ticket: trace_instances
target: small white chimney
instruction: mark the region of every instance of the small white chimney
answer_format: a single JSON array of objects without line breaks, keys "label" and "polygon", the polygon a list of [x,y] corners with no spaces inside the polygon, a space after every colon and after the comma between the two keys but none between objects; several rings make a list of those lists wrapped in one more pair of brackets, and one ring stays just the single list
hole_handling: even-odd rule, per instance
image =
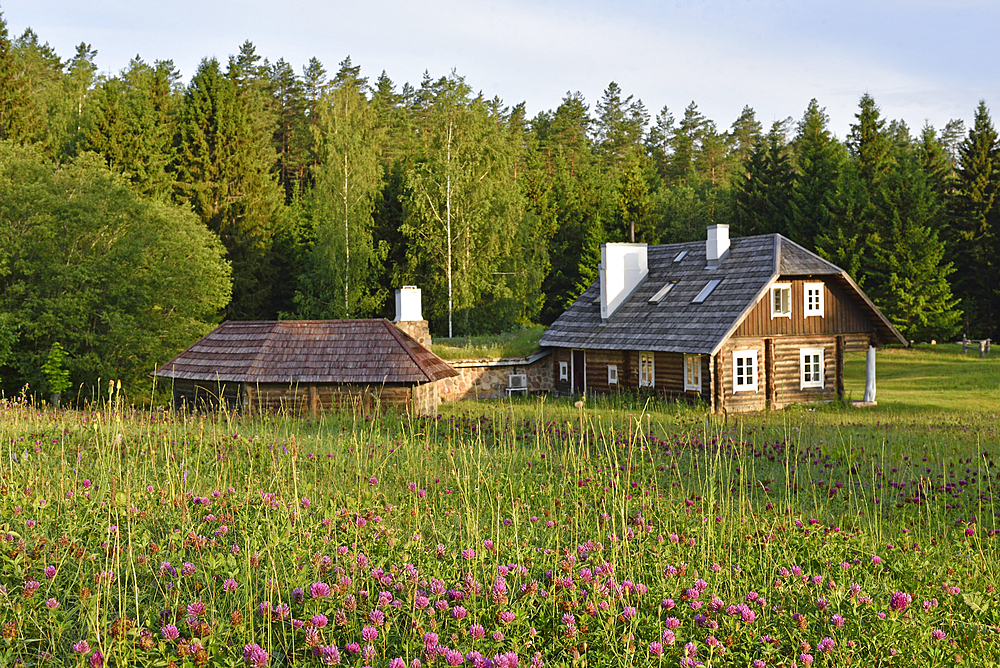
[{"label": "small white chimney", "polygon": [[395,322],[410,322],[423,320],[421,310],[421,290],[415,286],[405,286],[401,289],[397,289],[395,294],[396,304],[396,315]]},{"label": "small white chimney", "polygon": [[645,278],[648,274],[647,257],[647,245],[643,243],[610,243],[601,245],[601,262],[599,268],[601,295],[600,303],[602,320],[609,319]]},{"label": "small white chimney", "polygon": [[709,268],[714,268],[718,266],[724,258],[730,248],[729,227],[726,223],[708,226],[708,232],[706,246],[706,253],[707,263]]}]

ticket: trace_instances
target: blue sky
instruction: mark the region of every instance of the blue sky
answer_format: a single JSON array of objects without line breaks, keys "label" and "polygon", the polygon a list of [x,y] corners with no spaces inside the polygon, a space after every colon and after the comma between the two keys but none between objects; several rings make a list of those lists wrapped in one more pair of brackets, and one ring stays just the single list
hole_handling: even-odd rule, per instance
[{"label": "blue sky", "polygon": [[529,116],[557,106],[568,91],[580,91],[592,108],[611,80],[643,102],[653,116],[666,104],[677,118],[691,101],[724,131],[749,104],[764,125],[790,116],[798,120],[812,97],[828,110],[832,128],[841,139],[847,134],[861,94],[871,93],[887,118],[905,120],[914,132],[927,121],[939,129],[951,118],[962,118],[968,126],[980,98],[1000,115],[1000,44],[994,33],[1000,24],[1000,3],[977,0],[843,1],[781,0],[627,1],[614,3],[585,0],[520,0],[509,2],[481,0],[371,0],[367,2],[175,0],[151,3],[132,0],[0,0],[0,6],[12,38],[29,26],[67,59],[82,40],[97,50],[100,71],[115,74],[137,54],[145,60],[172,59],[187,81],[203,57],[214,56],[223,61],[249,39],[272,62],[282,57],[298,71],[314,55],[333,73],[346,55],[372,79],[384,69],[396,83],[419,83],[426,69],[434,78],[456,70],[474,89],[512,104],[525,101]]}]

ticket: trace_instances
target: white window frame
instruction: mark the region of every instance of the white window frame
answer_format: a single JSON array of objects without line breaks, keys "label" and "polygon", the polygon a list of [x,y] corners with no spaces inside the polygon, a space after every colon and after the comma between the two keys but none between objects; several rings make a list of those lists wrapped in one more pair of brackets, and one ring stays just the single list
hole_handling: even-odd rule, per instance
[{"label": "white window frame", "polygon": [[[739,392],[750,391],[757,392],[759,383],[758,366],[758,350],[741,350],[733,352],[733,392]],[[750,383],[746,377],[746,371],[748,363],[752,378]]]},{"label": "white window frame", "polygon": [[[825,317],[825,292],[824,283],[803,283],[803,298],[804,314],[806,317],[813,316]],[[810,302],[810,291],[815,292],[816,302]]]},{"label": "white window frame", "polygon": [[569,361],[559,361],[559,381],[569,381]]},{"label": "white window frame", "polygon": [[655,387],[655,354],[652,352],[643,352],[639,354],[639,387]]},{"label": "white window frame", "polygon": [[618,384],[618,366],[610,364],[608,366],[608,382],[609,386]]},{"label": "white window frame", "polygon": [[684,354],[684,387],[685,391],[695,391],[700,393],[702,389],[701,364],[701,356]]},{"label": "white window frame", "polygon": [[[771,318],[785,317],[791,318],[792,305],[791,290],[791,283],[774,283],[769,291]],[[787,290],[787,303],[783,297],[781,298],[782,306],[787,305],[787,312],[775,308],[775,297],[778,292],[785,293]]]},{"label": "white window frame", "polygon": [[[802,348],[800,351],[800,389],[825,389],[825,357],[823,348]],[[815,369],[811,368],[813,365],[817,365]]]}]

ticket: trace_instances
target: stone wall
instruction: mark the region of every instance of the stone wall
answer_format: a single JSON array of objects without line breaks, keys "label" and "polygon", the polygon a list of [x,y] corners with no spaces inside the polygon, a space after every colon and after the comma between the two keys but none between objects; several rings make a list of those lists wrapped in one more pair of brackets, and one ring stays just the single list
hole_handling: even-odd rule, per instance
[{"label": "stone wall", "polygon": [[432,342],[428,323],[425,319],[420,321],[393,321],[392,324],[415,340],[421,345],[429,349]]},{"label": "stone wall", "polygon": [[442,403],[467,399],[492,399],[505,397],[510,374],[526,374],[529,393],[551,392],[554,387],[554,376],[551,356],[547,353],[541,353],[525,358],[469,359],[448,360],[449,364],[459,373],[458,377],[444,379],[437,382]]}]

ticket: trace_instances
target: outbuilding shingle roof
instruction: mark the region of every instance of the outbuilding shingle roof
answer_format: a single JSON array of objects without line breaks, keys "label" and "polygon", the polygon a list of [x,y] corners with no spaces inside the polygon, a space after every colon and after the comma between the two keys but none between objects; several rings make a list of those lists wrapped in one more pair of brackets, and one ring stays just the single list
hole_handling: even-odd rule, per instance
[{"label": "outbuilding shingle roof", "polygon": [[299,383],[418,384],[458,375],[449,365],[384,319],[358,320],[286,321],[227,321],[158,369],[155,373],[158,377],[191,380],[260,383]]},{"label": "outbuilding shingle roof", "polygon": [[[597,280],[547,329],[540,342],[542,346],[608,350],[642,350],[714,355],[777,277],[804,276],[830,276],[849,293],[857,295],[859,305],[875,323],[880,340],[906,343],[899,333],[842,269],[780,235],[773,234],[732,239],[728,253],[715,269],[708,268],[705,241],[648,247],[648,275],[632,294],[608,320],[602,322],[600,310],[600,284]],[[701,304],[691,302],[712,279],[721,281]],[[649,302],[668,282],[677,282],[660,303]]]}]

